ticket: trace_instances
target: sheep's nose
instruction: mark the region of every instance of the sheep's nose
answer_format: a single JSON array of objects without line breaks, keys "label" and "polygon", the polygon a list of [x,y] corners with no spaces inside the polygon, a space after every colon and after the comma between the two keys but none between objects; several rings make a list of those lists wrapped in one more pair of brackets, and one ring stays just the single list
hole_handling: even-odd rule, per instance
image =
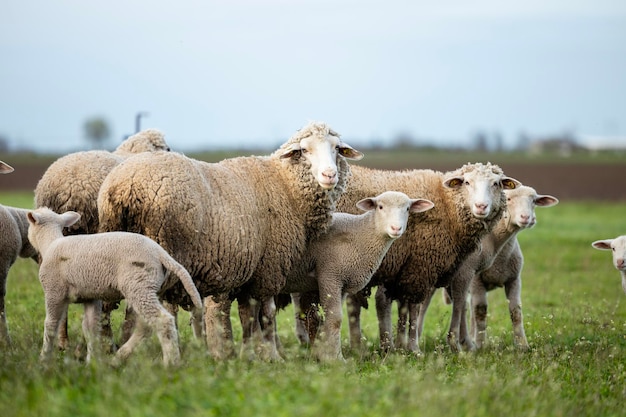
[{"label": "sheep's nose", "polygon": [[530,216],[526,214],[521,214],[520,217],[522,220],[527,221],[529,220]]},{"label": "sheep's nose", "polygon": [[486,211],[488,207],[488,204],[484,203],[475,203],[475,208],[478,210],[482,211]]},{"label": "sheep's nose", "polygon": [[333,169],[328,169],[324,171],[323,170],[322,174],[324,177],[330,179],[328,180],[332,180],[337,176],[337,172]]},{"label": "sheep's nose", "polygon": [[617,259],[616,263],[618,268],[623,268],[625,263],[625,259],[623,258],[619,258],[621,259]]},{"label": "sheep's nose", "polygon": [[397,234],[398,233],[402,230],[402,227],[393,225],[390,226],[391,231]]}]

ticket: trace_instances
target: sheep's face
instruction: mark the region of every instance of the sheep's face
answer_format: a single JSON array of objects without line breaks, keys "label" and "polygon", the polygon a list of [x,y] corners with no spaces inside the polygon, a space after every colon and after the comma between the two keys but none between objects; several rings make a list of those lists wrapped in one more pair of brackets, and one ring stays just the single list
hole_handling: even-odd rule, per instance
[{"label": "sheep's face", "polygon": [[611,250],[613,257],[613,263],[616,269],[622,272],[626,272],[626,236],[620,236],[613,239],[608,239],[596,241],[592,243],[593,247],[600,250]]},{"label": "sheep's face", "polygon": [[558,199],[549,195],[538,195],[533,188],[526,186],[521,186],[512,190],[504,190],[507,200],[508,217],[513,224],[520,228],[532,228],[536,223],[535,207],[550,207],[558,204]]},{"label": "sheep's face", "polygon": [[514,179],[495,172],[487,166],[481,164],[477,164],[476,169],[470,170],[461,174],[455,175],[444,180],[444,187],[464,192],[464,199],[466,206],[476,218],[484,219],[489,217],[495,206],[499,208],[501,199],[501,194],[504,189],[514,189],[520,186],[520,182]]},{"label": "sheep's face", "polygon": [[377,233],[388,236],[391,239],[397,239],[405,232],[407,225],[409,214],[421,212],[431,209],[434,205],[431,201],[423,199],[411,199],[402,192],[387,191],[376,197],[367,198],[359,201],[356,206],[365,211],[375,210],[374,217],[374,222]]},{"label": "sheep's face", "polygon": [[282,158],[297,158],[306,160],[310,166],[311,172],[320,186],[324,189],[329,190],[333,189],[339,181],[337,163],[339,157],[344,157],[348,159],[358,160],[362,158],[363,154],[344,143],[340,140],[338,135],[331,130],[325,136],[313,134],[301,138],[298,143],[293,143],[286,152],[281,155]]}]

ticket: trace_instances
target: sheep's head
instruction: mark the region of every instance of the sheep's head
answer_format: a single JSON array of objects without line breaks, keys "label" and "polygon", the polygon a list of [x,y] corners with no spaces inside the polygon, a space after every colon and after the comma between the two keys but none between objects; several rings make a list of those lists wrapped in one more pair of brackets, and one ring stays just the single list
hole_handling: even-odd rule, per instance
[{"label": "sheep's head", "polygon": [[170,151],[170,147],[166,142],[163,133],[156,129],[146,129],[129,137],[121,144],[116,149],[115,153],[122,154],[134,154],[144,152],[166,151]]},{"label": "sheep's head", "polygon": [[443,185],[448,188],[465,192],[465,203],[475,217],[481,219],[489,218],[493,211],[498,211],[504,208],[502,191],[506,189],[514,189],[520,186],[520,182],[512,178],[505,176],[501,169],[497,165],[477,163],[475,164],[467,164],[458,170],[448,174],[444,180]]},{"label": "sheep's head", "polygon": [[535,207],[550,207],[558,204],[559,200],[553,196],[547,195],[538,195],[535,189],[523,185],[512,190],[506,189],[504,190],[507,201],[507,215],[511,223],[517,227],[522,228],[532,228],[536,223]]},{"label": "sheep's head", "polygon": [[600,250],[611,250],[613,257],[613,263],[615,267],[622,272],[626,272],[626,236],[620,236],[613,239],[598,240],[592,243],[593,247]]},{"label": "sheep's head", "polygon": [[41,246],[47,244],[50,238],[57,238],[61,236],[63,228],[71,226],[81,218],[80,214],[73,211],[69,211],[62,214],[58,214],[46,207],[41,207],[27,213],[27,218],[29,222],[28,237],[31,244],[37,251],[42,252],[46,250]]},{"label": "sheep's head", "polygon": [[339,158],[358,160],[364,157],[362,153],[354,149],[340,139],[339,135],[323,123],[311,123],[299,131],[277,151],[281,159],[288,159],[300,162],[304,160],[309,164],[311,173],[322,188],[326,190],[332,190],[339,182],[338,169],[338,162]]},{"label": "sheep's head", "polygon": [[10,173],[14,171],[13,167],[7,164],[2,161],[0,161],[0,174],[6,174]]},{"label": "sheep's head", "polygon": [[394,191],[387,191],[375,197],[366,198],[357,202],[356,206],[363,211],[370,211],[375,210],[374,215],[374,221],[377,233],[385,234],[391,239],[399,238],[405,232],[410,213],[417,213],[429,210],[435,206],[430,200],[420,199],[411,199],[403,193]]}]

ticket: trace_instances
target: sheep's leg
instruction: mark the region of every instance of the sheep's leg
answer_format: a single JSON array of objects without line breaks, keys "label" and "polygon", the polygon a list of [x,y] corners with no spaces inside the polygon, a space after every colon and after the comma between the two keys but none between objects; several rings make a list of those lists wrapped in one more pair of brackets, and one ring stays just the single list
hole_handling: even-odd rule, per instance
[{"label": "sheep's leg", "polygon": [[505,286],[505,293],[509,303],[509,310],[513,328],[514,338],[514,344],[523,350],[527,350],[529,347],[524,329],[521,299],[521,280],[519,277],[508,282]]},{"label": "sheep's leg", "polygon": [[140,342],[151,334],[151,328],[142,317],[138,317],[132,332],[129,338],[117,351],[113,360],[113,365],[117,366],[126,360]]},{"label": "sheep's leg", "polygon": [[473,335],[477,348],[482,348],[485,342],[486,337],[487,317],[488,304],[487,295],[487,291],[486,289],[479,279],[474,279],[472,283],[471,298],[471,309],[472,315],[471,334]]},{"label": "sheep's leg", "polygon": [[392,337],[392,326],[391,324],[392,320],[391,316],[393,300],[386,297],[384,286],[379,286],[375,295],[376,309],[379,327],[380,349],[384,352],[390,352],[394,347]]},{"label": "sheep's leg", "polygon": [[307,329],[306,322],[306,314],[303,310],[301,304],[301,294],[297,293],[292,293],[291,296],[292,304],[294,309],[295,321],[295,333],[301,345],[310,345],[311,342],[309,336]]},{"label": "sheep's leg", "polygon": [[261,357],[265,360],[274,362],[277,361],[279,362],[283,360],[278,351],[278,347],[279,343],[276,328],[276,314],[277,308],[273,297],[268,297],[261,302],[260,317],[260,322],[262,333]]},{"label": "sheep's leg", "polygon": [[0,284],[0,346],[7,346],[11,344],[10,336],[8,331],[8,327],[6,319],[5,305],[6,287],[6,275],[4,275],[3,279],[0,279],[1,283]]},{"label": "sheep's leg", "polygon": [[242,327],[242,344],[240,353],[240,357],[250,360],[256,359],[255,346],[261,346],[262,342],[262,333],[260,323],[261,317],[261,306],[258,301],[249,297],[241,297],[237,299],[240,322]]},{"label": "sheep's leg", "polygon": [[166,367],[168,366],[177,365],[180,361],[180,353],[177,328],[176,323],[176,318],[169,312],[165,308],[161,308],[158,316],[154,317],[148,321],[153,327],[156,332],[162,348],[163,356],[163,362]]},{"label": "sheep's leg", "polygon": [[83,303],[84,311],[82,325],[83,334],[87,344],[87,351],[86,362],[89,363],[94,356],[98,356],[99,351],[100,329],[101,320],[102,302],[98,300],[90,302]]},{"label": "sheep's leg", "polygon": [[60,325],[67,316],[68,304],[65,300],[55,303],[48,299],[46,299],[46,317],[44,323],[44,328],[43,343],[40,358],[43,361],[49,360],[51,356]]},{"label": "sheep's leg", "polygon": [[461,311],[460,326],[460,341],[462,345],[466,351],[472,351],[476,350],[476,346],[473,339],[470,335],[468,328],[467,321],[467,310],[468,308],[467,297],[465,298],[463,307]]},{"label": "sheep's leg", "polygon": [[[128,341],[132,334],[136,325],[137,317],[136,313],[131,306],[127,303],[124,320],[122,326],[120,344],[124,344]],[[110,310],[106,312],[110,315]],[[112,338],[112,332],[111,335]]]},{"label": "sheep's leg", "polygon": [[331,285],[326,286],[322,284],[320,286],[320,304],[324,313],[324,319],[322,324],[318,343],[313,345],[313,351],[314,355],[318,360],[323,361],[344,360],[341,350],[342,299],[341,289],[335,288]]},{"label": "sheep's leg", "polygon": [[349,293],[346,298],[347,311],[348,317],[349,328],[350,342],[351,349],[355,350],[359,350],[361,347],[362,334],[361,323],[361,304],[356,296]]},{"label": "sheep's leg", "polygon": [[398,308],[398,319],[397,324],[395,344],[396,348],[406,350],[408,346],[407,325],[408,318],[409,312],[409,304],[407,301],[397,300]]},{"label": "sheep's leg", "polygon": [[[419,315],[422,304],[413,303],[409,303],[409,319],[408,342],[407,347],[408,351],[415,353],[421,353],[419,346],[419,340],[420,334],[418,331],[419,321],[419,317],[424,317]],[[423,326],[423,319],[422,324]]]},{"label": "sheep's leg", "polygon": [[[111,313],[119,307],[119,302],[102,302],[101,327],[101,332],[100,332],[103,342],[108,344],[104,346],[106,353],[112,353],[116,351],[116,346],[111,323]],[[127,312],[122,328],[122,336],[121,343],[125,343],[128,339],[134,325],[134,321],[130,321],[131,319]]]},{"label": "sheep's leg", "polygon": [[210,354],[214,359],[219,360],[225,359],[234,356],[234,346],[232,330],[232,326],[230,320],[230,312],[232,303],[226,294],[219,296],[211,296],[204,298],[204,304],[205,308],[204,317],[207,346]]}]

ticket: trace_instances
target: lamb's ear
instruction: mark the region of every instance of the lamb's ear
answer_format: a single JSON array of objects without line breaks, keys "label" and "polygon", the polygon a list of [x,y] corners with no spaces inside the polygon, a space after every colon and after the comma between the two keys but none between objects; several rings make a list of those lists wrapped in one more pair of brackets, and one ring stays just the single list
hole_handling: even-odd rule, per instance
[{"label": "lamb's ear", "polygon": [[14,168],[7,164],[2,161],[0,161],[0,174],[6,174],[10,173],[14,171]]},{"label": "lamb's ear", "polygon": [[600,250],[611,250],[611,244],[613,240],[614,239],[608,239],[604,240],[599,240],[592,243],[592,247],[593,247]]},{"label": "lamb's ear", "polygon": [[431,209],[434,207],[434,203],[429,200],[425,199],[412,199],[409,211],[413,213],[417,213],[426,211]]},{"label": "lamb's ear", "polygon": [[356,205],[358,208],[364,211],[374,210],[377,206],[376,200],[373,198],[366,198],[357,202]]},{"label": "lamb's ear", "polygon": [[37,223],[37,217],[38,215],[32,211],[28,211],[30,212],[27,212],[27,218],[30,224],[35,224]]},{"label": "lamb's ear", "polygon": [[61,213],[61,217],[63,222],[63,227],[68,227],[74,224],[79,220],[81,216],[79,213],[73,211],[69,211],[62,214]]},{"label": "lamb's ear", "polygon": [[462,177],[453,177],[446,179],[443,183],[444,186],[451,189],[456,189],[460,188],[463,184],[464,182],[464,178]]},{"label": "lamb's ear", "polygon": [[519,187],[523,184],[521,182],[513,178],[507,177],[503,177],[501,181],[503,189],[511,190]]},{"label": "lamb's ear", "polygon": [[341,155],[347,159],[356,160],[361,160],[364,156],[364,154],[348,145],[348,144],[341,142],[338,147],[338,151],[340,155]]},{"label": "lamb's ear", "polygon": [[538,195],[535,199],[535,204],[540,207],[550,207],[555,205],[559,203],[558,199],[552,196],[548,195]]},{"label": "lamb's ear", "polygon": [[289,146],[280,156],[281,159],[285,159],[290,158],[297,154],[300,154],[301,150],[301,146],[299,142],[298,143],[294,143]]}]

